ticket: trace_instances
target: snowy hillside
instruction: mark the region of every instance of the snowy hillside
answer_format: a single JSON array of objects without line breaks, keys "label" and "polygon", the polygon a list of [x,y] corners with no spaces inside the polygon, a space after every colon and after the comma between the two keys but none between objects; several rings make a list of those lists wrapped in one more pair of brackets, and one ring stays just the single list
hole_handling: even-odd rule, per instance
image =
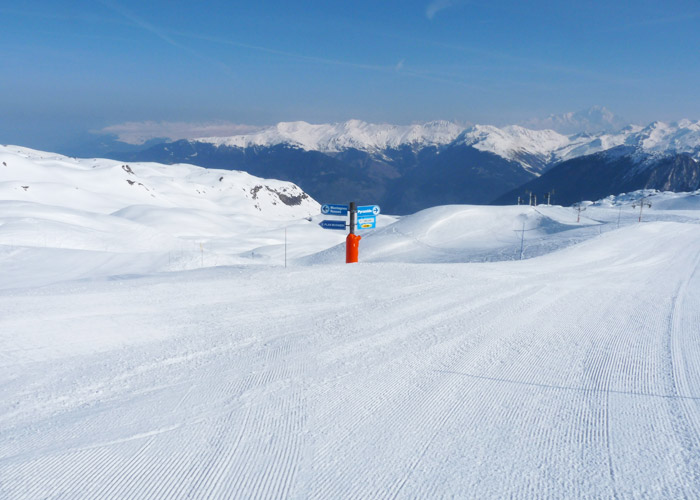
[{"label": "snowy hillside", "polygon": [[76,209],[86,209],[106,214],[134,205],[147,205],[166,208],[172,207],[254,215],[264,211],[266,217],[279,218],[305,217],[318,210],[318,204],[293,184],[274,180],[263,180],[242,172],[205,169],[191,165],[165,165],[150,163],[128,165],[118,161],[99,159],[76,159],[15,146],[0,146],[0,200],[16,200]]},{"label": "snowy hillside", "polygon": [[[0,149],[0,262],[3,267],[0,288],[37,286],[64,280],[173,271],[224,265],[272,265],[334,263],[344,262],[344,233],[320,229],[320,206],[292,184],[257,178],[241,172],[203,169],[189,165],[164,165],[152,163],[126,163],[96,159],[80,160],[8,145]],[[401,219],[380,214],[377,230],[362,233],[363,260],[367,262],[473,262],[519,259],[521,229],[525,222],[524,256],[531,257],[583,241],[599,231],[601,215],[591,218],[586,213],[579,224],[572,209],[559,207],[486,207],[459,205],[430,208]],[[692,211],[697,196],[668,193],[659,196],[669,200],[686,199]],[[623,222],[636,220],[629,202],[624,208]],[[52,265],[54,257],[66,262],[63,266]],[[40,271],[26,274],[27,268]]]},{"label": "snowy hillside", "polygon": [[[443,206],[397,219],[382,217],[379,228],[362,233],[359,264],[344,265],[343,235],[318,228],[319,215],[298,219],[319,206],[310,204],[301,213],[250,197],[235,183],[217,193],[218,180],[188,166],[176,166],[171,179],[163,165],[130,165],[134,176],[113,162],[90,162],[4,150],[3,161],[26,167],[28,177],[2,181],[0,228],[0,499],[68,498],[694,498],[699,496],[700,356],[697,329],[700,306],[700,193],[631,193],[590,204],[582,214],[564,206],[511,207]],[[48,194],[44,176],[61,197],[19,201],[33,191]],[[653,202],[638,223],[639,208],[631,205],[645,194]],[[285,269],[281,250],[287,234],[291,256]],[[7,236],[24,232],[21,244]],[[160,234],[147,252],[148,236]],[[148,198],[161,204],[143,209]],[[73,188],[77,200],[63,200]],[[187,240],[197,247],[177,249]]]},{"label": "snowy hillside", "polygon": [[[205,256],[210,265],[249,261],[257,248],[268,248],[268,254],[256,256],[261,259],[280,252],[279,237],[288,225],[292,235],[296,225],[312,225],[307,219],[321,210],[319,204],[292,183],[257,178],[242,172],[205,169],[189,165],[164,165],[152,163],[125,163],[99,159],[80,160],[14,146],[1,146],[0,152],[0,262],[3,267],[0,287],[40,284],[59,279],[125,273],[141,273],[156,268],[163,271],[201,266]],[[66,258],[67,266],[54,266],[50,261],[54,251]],[[41,266],[46,274],[27,275],[24,266]],[[339,241],[318,228],[318,240],[333,243]],[[219,242],[218,253],[212,246],[214,240]]]}]

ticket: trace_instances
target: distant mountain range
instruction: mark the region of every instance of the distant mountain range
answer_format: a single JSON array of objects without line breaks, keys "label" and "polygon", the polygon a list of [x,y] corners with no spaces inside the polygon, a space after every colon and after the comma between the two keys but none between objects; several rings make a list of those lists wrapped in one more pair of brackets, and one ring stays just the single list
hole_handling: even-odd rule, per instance
[{"label": "distant mountain range", "polygon": [[588,132],[566,135],[550,130],[536,130],[518,126],[499,127],[484,125],[462,126],[444,121],[405,126],[369,123],[352,120],[344,123],[318,125],[302,122],[280,123],[252,134],[186,140],[157,144],[140,151],[112,153],[110,157],[126,161],[153,161],[163,163],[191,163],[205,167],[246,171],[257,176],[294,182],[320,202],[343,203],[353,200],[365,204],[381,204],[386,213],[407,214],[430,206],[457,203],[515,203],[519,190],[555,191],[554,203],[570,203],[583,198],[592,199],[642,188],[670,189],[696,189],[698,163],[700,159],[700,122],[685,120],[675,123],[654,122],[646,127],[630,126],[614,131]]}]

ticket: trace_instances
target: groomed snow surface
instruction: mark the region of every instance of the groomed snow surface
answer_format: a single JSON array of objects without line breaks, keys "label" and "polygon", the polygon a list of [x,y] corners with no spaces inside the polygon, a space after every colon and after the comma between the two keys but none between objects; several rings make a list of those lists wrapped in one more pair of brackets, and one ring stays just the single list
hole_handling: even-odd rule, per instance
[{"label": "groomed snow surface", "polygon": [[[101,159],[104,177],[98,182],[72,172],[86,161],[5,151],[2,161],[63,173],[53,186],[61,193],[80,184],[82,208],[60,196],[38,195],[39,177],[26,189],[14,189],[15,178],[0,177],[0,479],[0,499],[64,498],[698,498],[700,487],[700,194],[635,193],[591,204],[580,214],[566,207],[437,207],[400,219],[384,216],[378,229],[362,233],[359,265],[344,265],[343,233],[320,230],[318,205],[257,210],[250,188],[275,182],[248,178],[238,197],[214,194],[219,172],[178,165],[176,179],[156,181],[156,164],[131,164],[132,174]],[[90,195],[116,174],[144,184],[160,203],[132,202],[132,186],[119,177],[125,191]],[[641,224],[631,203],[643,194],[651,194]],[[284,268],[284,229],[289,254]]]}]

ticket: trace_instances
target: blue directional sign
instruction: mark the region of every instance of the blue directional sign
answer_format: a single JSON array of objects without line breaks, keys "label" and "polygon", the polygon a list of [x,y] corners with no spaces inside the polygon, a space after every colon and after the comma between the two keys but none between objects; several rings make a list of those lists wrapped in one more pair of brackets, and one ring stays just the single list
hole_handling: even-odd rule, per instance
[{"label": "blue directional sign", "polygon": [[358,216],[376,216],[380,214],[380,207],[376,205],[371,205],[369,206],[361,206],[357,207],[357,212]]},{"label": "blue directional sign", "polygon": [[346,216],[348,213],[348,205],[328,204],[324,204],[321,208],[322,214],[327,215],[331,215]]},{"label": "blue directional sign", "polygon": [[372,229],[376,227],[376,217],[372,216],[373,217],[359,217],[357,220],[357,228],[360,229]]},{"label": "blue directional sign", "polygon": [[327,229],[344,230],[346,229],[346,222],[341,220],[323,220],[318,224],[323,228]]}]

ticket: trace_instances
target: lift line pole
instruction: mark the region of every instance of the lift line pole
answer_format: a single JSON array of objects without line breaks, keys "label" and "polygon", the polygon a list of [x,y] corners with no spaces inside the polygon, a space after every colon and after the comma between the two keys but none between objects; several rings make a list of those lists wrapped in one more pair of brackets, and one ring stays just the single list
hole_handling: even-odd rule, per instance
[{"label": "lift line pole", "polygon": [[641,199],[635,202],[631,207],[636,208],[636,205],[639,204],[640,210],[638,221],[638,222],[642,222],[642,217],[643,209],[645,205],[650,208],[651,208],[652,204],[647,199],[647,197],[642,197]]}]

